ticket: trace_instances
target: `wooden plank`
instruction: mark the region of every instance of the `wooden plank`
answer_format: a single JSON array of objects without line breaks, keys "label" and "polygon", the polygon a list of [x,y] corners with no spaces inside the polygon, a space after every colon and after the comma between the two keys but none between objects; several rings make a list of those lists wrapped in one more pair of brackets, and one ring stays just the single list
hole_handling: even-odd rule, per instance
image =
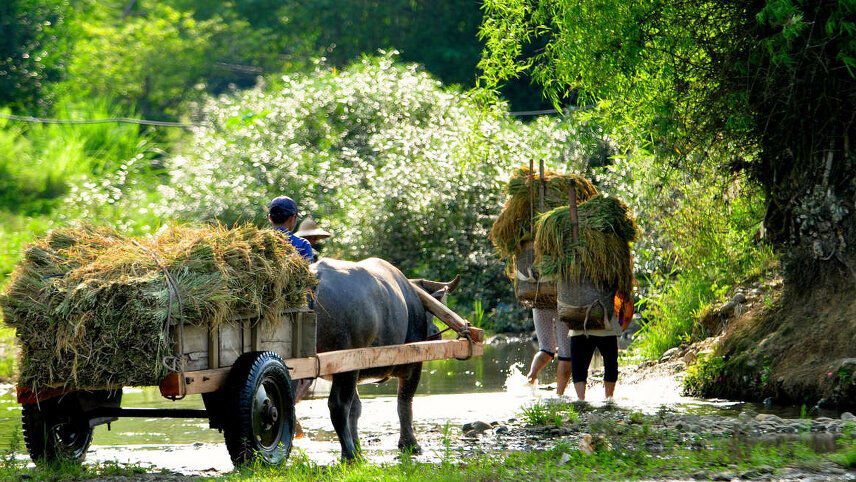
[{"label": "wooden plank", "polygon": [[[285,359],[285,364],[290,368],[291,379],[312,378],[361,369],[381,367],[433,360],[466,357],[469,353],[469,341],[462,339],[419,342],[381,347],[374,347],[325,352],[312,357]],[[230,368],[184,372],[185,395],[217,391],[225,382]],[[180,378],[178,373],[171,373],[161,384],[161,392],[163,396],[180,396]],[[482,356],[484,347],[479,343],[472,343],[472,356]]]},{"label": "wooden plank", "polygon": [[208,344],[208,369],[215,369],[220,367],[220,362],[219,351],[220,347],[219,334],[220,329],[219,326],[214,326],[209,329]]},{"label": "wooden plank", "polygon": [[[314,357],[304,358],[305,361],[288,360],[286,364],[294,367],[292,378],[296,379],[328,375],[362,369],[391,366],[431,360],[458,358],[465,358],[468,354],[468,346],[469,342],[463,339],[419,342],[381,347],[372,347],[326,352],[317,354],[319,371],[316,376],[316,372]],[[483,352],[483,345],[476,343],[472,343],[473,356],[480,356]]]},{"label": "wooden plank", "polygon": [[411,282],[415,290],[426,309],[436,316],[441,321],[458,333],[461,333],[465,328],[469,328],[470,334],[472,340],[479,343],[483,341],[483,330],[469,326],[468,322],[417,285]]}]

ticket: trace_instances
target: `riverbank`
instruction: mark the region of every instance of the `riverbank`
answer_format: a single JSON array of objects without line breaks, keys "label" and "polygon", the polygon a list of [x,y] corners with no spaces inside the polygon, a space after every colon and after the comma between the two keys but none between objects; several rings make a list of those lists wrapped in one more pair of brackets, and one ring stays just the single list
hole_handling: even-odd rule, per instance
[{"label": "riverbank", "polygon": [[103,464],[83,469],[66,466],[53,469],[29,470],[7,457],[0,472],[0,477],[26,477],[37,480],[88,478],[98,480],[216,480],[235,481],[258,480],[548,480],[676,480],[856,480],[856,422],[846,416],[838,419],[784,419],[771,415],[743,412],[737,417],[676,413],[665,408],[652,415],[608,404],[596,406],[551,399],[525,405],[516,417],[500,423],[475,422],[462,426],[446,426],[440,435],[442,448],[437,462],[427,463],[404,455],[386,463],[359,462],[352,464],[319,464],[298,448],[285,467],[270,468],[257,465],[222,474],[187,476],[176,473],[146,470],[138,466]]}]

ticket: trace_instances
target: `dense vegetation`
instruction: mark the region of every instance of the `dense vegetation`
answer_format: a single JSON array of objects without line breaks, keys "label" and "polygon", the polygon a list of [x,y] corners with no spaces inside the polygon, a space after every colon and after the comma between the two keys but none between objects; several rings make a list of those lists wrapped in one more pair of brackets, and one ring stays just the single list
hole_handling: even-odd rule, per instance
[{"label": "dense vegetation", "polygon": [[[706,156],[680,148],[687,162],[663,162],[684,131],[652,132],[640,121],[578,110],[574,116],[518,120],[508,115],[508,104],[483,105],[482,97],[461,89],[475,85],[478,53],[486,43],[488,54],[499,51],[491,28],[499,28],[499,2],[487,2],[482,41],[475,34],[484,14],[476,3],[347,2],[334,9],[325,1],[295,2],[235,1],[213,4],[197,0],[103,1],[14,0],[4,4],[0,50],[1,109],[4,114],[34,114],[66,119],[141,117],[198,124],[188,131],[123,124],[67,125],[27,124],[0,118],[0,278],[20,259],[21,245],[51,228],[81,219],[110,224],[127,233],[151,233],[170,221],[263,221],[263,205],[272,194],[289,193],[335,234],[323,253],[346,257],[383,256],[414,276],[447,278],[461,272],[466,283],[454,303],[461,311],[487,312],[483,322],[497,329],[526,328],[522,310],[514,312],[510,286],[486,236],[502,202],[501,186],[513,168],[544,157],[550,169],[577,171],[595,180],[601,190],[625,199],[637,215],[641,235],[635,246],[635,266],[649,334],[638,347],[652,357],[694,335],[693,318],[722,298],[733,284],[773,264],[772,251],[752,241],[764,216],[765,193],[742,174],[721,170],[723,156]],[[532,72],[562,104],[586,105],[603,95],[548,81],[537,70]],[[538,107],[541,93],[522,80],[499,90],[519,108]],[[521,56],[544,52],[535,38],[514,48]],[[377,48],[401,50],[378,56]],[[500,76],[486,59],[487,72]]]}]

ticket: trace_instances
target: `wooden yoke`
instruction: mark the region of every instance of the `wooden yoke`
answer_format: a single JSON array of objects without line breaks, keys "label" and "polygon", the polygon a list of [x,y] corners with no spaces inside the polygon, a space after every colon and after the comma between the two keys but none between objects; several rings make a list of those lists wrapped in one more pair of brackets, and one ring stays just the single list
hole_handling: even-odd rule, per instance
[{"label": "wooden yoke", "polygon": [[482,343],[484,339],[483,330],[470,326],[468,322],[459,315],[428,293],[423,289],[411,281],[411,283],[426,309],[433,314],[449,327],[459,334],[462,334],[465,330],[469,329],[470,339],[476,343]]}]

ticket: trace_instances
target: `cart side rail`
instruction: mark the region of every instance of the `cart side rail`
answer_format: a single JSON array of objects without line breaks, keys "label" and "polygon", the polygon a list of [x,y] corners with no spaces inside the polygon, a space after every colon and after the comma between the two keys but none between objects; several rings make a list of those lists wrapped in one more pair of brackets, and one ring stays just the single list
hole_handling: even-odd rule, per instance
[{"label": "cart side rail", "polygon": [[[480,343],[474,343],[465,339],[418,342],[380,347],[370,347],[326,352],[303,358],[294,358],[286,360],[292,379],[316,378],[350,371],[434,360],[454,358],[462,359],[483,354],[484,346]],[[183,382],[185,395],[213,392],[219,389],[224,384],[230,368],[220,368],[179,373],[171,373],[160,385],[161,394],[166,397],[180,396]]]}]

